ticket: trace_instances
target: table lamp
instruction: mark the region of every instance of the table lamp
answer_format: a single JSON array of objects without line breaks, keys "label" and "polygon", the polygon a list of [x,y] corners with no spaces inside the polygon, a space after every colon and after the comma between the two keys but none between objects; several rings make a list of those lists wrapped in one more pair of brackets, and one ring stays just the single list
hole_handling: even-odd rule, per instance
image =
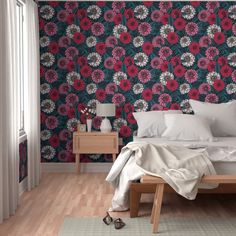
[{"label": "table lamp", "polygon": [[96,115],[99,116],[104,117],[104,118],[101,123],[100,129],[102,133],[106,133],[111,131],[112,129],[111,123],[110,123],[109,119],[106,118],[109,117],[115,116],[115,104],[109,103],[98,103],[96,106]]}]

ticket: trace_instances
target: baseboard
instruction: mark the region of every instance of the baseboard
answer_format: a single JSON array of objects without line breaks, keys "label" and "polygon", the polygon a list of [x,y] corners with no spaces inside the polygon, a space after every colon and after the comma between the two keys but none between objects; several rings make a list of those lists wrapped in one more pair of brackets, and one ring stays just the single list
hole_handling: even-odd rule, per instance
[{"label": "baseboard", "polygon": [[27,190],[27,186],[28,184],[27,181],[28,183],[28,179],[26,176],[19,184],[19,195],[20,195]]},{"label": "baseboard", "polygon": [[[77,172],[77,168],[75,163],[41,163],[42,172],[47,172],[60,173],[58,172],[67,173],[73,173]],[[83,173],[108,173],[113,163],[81,163],[80,166],[80,172]]]}]

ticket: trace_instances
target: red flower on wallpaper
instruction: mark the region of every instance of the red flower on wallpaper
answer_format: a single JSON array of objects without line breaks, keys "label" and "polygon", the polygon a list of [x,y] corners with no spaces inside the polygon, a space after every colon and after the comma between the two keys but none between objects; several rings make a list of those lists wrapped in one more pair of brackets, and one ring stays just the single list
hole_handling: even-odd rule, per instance
[{"label": "red flower on wallpaper", "polygon": [[218,14],[218,16],[222,19],[228,17],[228,11],[225,9],[219,9]]},{"label": "red flower on wallpaper", "polygon": [[179,30],[183,30],[184,29],[186,25],[186,21],[185,20],[181,18],[177,18],[174,22],[174,24],[173,24],[176,29]]},{"label": "red flower on wallpaper", "polygon": [[177,103],[172,103],[170,107],[170,110],[181,110],[181,108],[179,104]]},{"label": "red flower on wallpaper", "polygon": [[85,82],[82,80],[75,80],[73,86],[76,90],[81,91],[85,89]]},{"label": "red flower on wallpaper", "polygon": [[153,46],[151,42],[148,41],[146,42],[142,45],[143,52],[147,54],[148,55],[150,55],[153,51]]},{"label": "red flower on wallpaper", "polygon": [[161,65],[161,68],[160,68],[162,72],[164,72],[168,70],[168,63],[169,65],[168,61],[164,61]]},{"label": "red flower on wallpaper", "polygon": [[224,90],[225,85],[224,81],[219,79],[215,79],[213,85],[214,89],[218,91],[220,91]]},{"label": "red flower on wallpaper", "polygon": [[124,64],[127,66],[133,65],[134,63],[134,59],[130,56],[126,56],[124,60]]},{"label": "red flower on wallpaper", "polygon": [[74,23],[75,19],[75,15],[74,14],[70,14],[66,17],[66,21],[69,25],[70,24]]},{"label": "red flower on wallpaper", "polygon": [[122,32],[120,35],[120,41],[124,44],[128,44],[132,41],[132,37],[131,37],[130,33],[126,32]]},{"label": "red flower on wallpaper", "polygon": [[127,22],[127,26],[130,30],[134,30],[137,29],[138,25],[138,21],[134,18],[130,18]]},{"label": "red flower on wallpaper", "polygon": [[216,23],[216,15],[217,14],[213,13],[209,15],[207,19],[208,23],[211,25]]},{"label": "red flower on wallpaper", "polygon": [[105,54],[106,50],[106,46],[104,42],[98,42],[96,45],[96,52],[97,52],[101,55]]},{"label": "red flower on wallpaper", "polygon": [[143,90],[145,91],[142,92],[142,96],[145,101],[151,101],[153,97],[153,94],[151,89],[147,88]]},{"label": "red flower on wallpaper", "polygon": [[85,37],[82,33],[78,32],[76,32],[75,34],[74,32],[73,39],[75,42],[75,43],[80,44],[81,44],[85,41]]},{"label": "red flower on wallpaper", "polygon": [[184,76],[184,75],[186,71],[186,69],[181,65],[179,65],[175,67],[174,70],[174,75],[178,77],[180,77]]},{"label": "red flower on wallpaper", "polygon": [[224,65],[220,70],[220,72],[223,78],[224,77],[230,77],[232,73],[232,71],[231,67],[227,66],[229,65]]},{"label": "red flower on wallpaper", "polygon": [[98,101],[103,102],[106,98],[106,94],[104,89],[97,89],[96,94],[96,98]]},{"label": "red flower on wallpaper", "polygon": [[127,120],[129,124],[136,124],[137,123],[132,113],[129,113],[127,116]]},{"label": "red flower on wallpaper", "polygon": [[113,20],[116,25],[121,24],[122,20],[122,15],[123,14],[119,13],[115,15]]},{"label": "red flower on wallpaper", "polygon": [[214,41],[218,44],[223,44],[225,41],[225,37],[224,33],[220,32],[216,32],[214,35]]},{"label": "red flower on wallpaper", "polygon": [[179,39],[177,34],[174,32],[170,32],[167,37],[167,39],[170,44],[174,44],[178,43]]},{"label": "red flower on wallpaper", "polygon": [[216,63],[215,61],[210,61],[208,64],[207,68],[209,72],[211,72],[215,71]]},{"label": "red flower on wallpaper", "polygon": [[92,23],[90,20],[90,18],[89,20],[86,16],[86,18],[83,18],[80,22],[80,27],[84,30],[90,30]]},{"label": "red flower on wallpaper", "polygon": [[119,71],[121,70],[123,64],[122,61],[117,61],[114,65],[114,70],[118,72]]},{"label": "red flower on wallpaper", "polygon": [[81,57],[78,57],[77,62],[79,65],[79,66],[83,66],[87,64],[87,58],[83,56],[79,56]]},{"label": "red flower on wallpaper", "polygon": [[129,77],[133,78],[133,77],[137,76],[138,72],[138,68],[134,65],[132,65],[127,68],[127,72],[129,76]]},{"label": "red flower on wallpaper", "polygon": [[77,17],[78,15],[79,19],[83,19],[87,16],[87,12],[86,9],[79,9],[77,12]]},{"label": "red flower on wallpaper", "polygon": [[232,24],[233,24],[231,19],[229,18],[224,18],[221,22],[221,27],[225,30],[230,30],[232,28]]},{"label": "red flower on wallpaper", "polygon": [[54,54],[58,53],[59,49],[58,43],[56,42],[51,42],[48,48],[49,48],[49,52],[53,53]]},{"label": "red flower on wallpaper", "polygon": [[59,146],[60,140],[59,142],[59,138],[55,133],[54,135],[50,137],[49,142],[51,146],[55,148],[55,147]]},{"label": "red flower on wallpaper", "polygon": [[178,88],[178,82],[175,80],[168,80],[166,86],[168,90],[172,91],[172,92],[177,90]]},{"label": "red flower on wallpaper", "polygon": [[219,57],[217,61],[220,66],[226,65],[227,63],[227,58],[223,56]]},{"label": "red flower on wallpaper", "polygon": [[125,9],[124,14],[124,16],[128,19],[129,19],[134,17],[134,14],[133,9],[129,8],[130,9]]},{"label": "red flower on wallpaper", "polygon": [[[181,11],[178,9],[173,9],[171,13],[171,16],[175,19],[181,17]],[[175,24],[176,19],[174,22]]]},{"label": "red flower on wallpaper", "polygon": [[169,14],[166,13],[162,15],[161,18],[161,23],[164,25],[168,24]]},{"label": "red flower on wallpaper", "polygon": [[126,113],[133,112],[134,112],[134,105],[130,103],[126,103],[124,106],[124,110]]},{"label": "red flower on wallpaper", "polygon": [[190,99],[199,100],[199,93],[198,89],[193,88],[189,91],[188,95]]},{"label": "red flower on wallpaper", "polygon": [[130,80],[126,79],[124,79],[120,81],[120,88],[124,91],[129,91],[131,88],[131,84]]},{"label": "red flower on wallpaper", "polygon": [[66,66],[66,67],[68,71],[72,71],[75,70],[75,65],[74,61],[69,61]]},{"label": "red flower on wallpaper", "polygon": [[173,56],[170,61],[171,61],[171,63],[174,67],[181,64],[181,60],[179,56]]},{"label": "red flower on wallpaper", "polygon": [[130,136],[132,131],[131,131],[130,127],[123,125],[120,129],[120,135],[123,137],[129,137]]},{"label": "red flower on wallpaper", "polygon": [[85,78],[91,77],[90,76],[92,72],[92,69],[87,65],[86,65],[84,66],[80,69],[80,71],[81,75]]},{"label": "red flower on wallpaper", "polygon": [[189,46],[189,48],[190,52],[194,54],[198,54],[200,51],[199,43],[197,42],[191,42]]}]

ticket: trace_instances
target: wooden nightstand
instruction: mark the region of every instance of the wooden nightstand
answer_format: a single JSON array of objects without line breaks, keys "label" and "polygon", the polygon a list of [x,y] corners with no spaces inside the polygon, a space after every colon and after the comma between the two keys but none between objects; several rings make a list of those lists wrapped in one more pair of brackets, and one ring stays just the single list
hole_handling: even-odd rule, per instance
[{"label": "wooden nightstand", "polygon": [[78,169],[78,173],[80,170],[80,154],[112,154],[113,158],[113,162],[116,158],[116,154],[118,153],[118,133],[116,132],[105,133],[97,132],[74,132],[73,135],[73,151],[76,155],[76,162]]}]

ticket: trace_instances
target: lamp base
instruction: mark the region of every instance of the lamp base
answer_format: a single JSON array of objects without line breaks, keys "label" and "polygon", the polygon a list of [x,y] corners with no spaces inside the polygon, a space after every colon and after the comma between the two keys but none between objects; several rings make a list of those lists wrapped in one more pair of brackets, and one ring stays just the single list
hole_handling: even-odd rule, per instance
[{"label": "lamp base", "polygon": [[105,117],[102,121],[101,124],[100,129],[102,133],[107,133],[111,132],[112,128],[110,121]]}]

